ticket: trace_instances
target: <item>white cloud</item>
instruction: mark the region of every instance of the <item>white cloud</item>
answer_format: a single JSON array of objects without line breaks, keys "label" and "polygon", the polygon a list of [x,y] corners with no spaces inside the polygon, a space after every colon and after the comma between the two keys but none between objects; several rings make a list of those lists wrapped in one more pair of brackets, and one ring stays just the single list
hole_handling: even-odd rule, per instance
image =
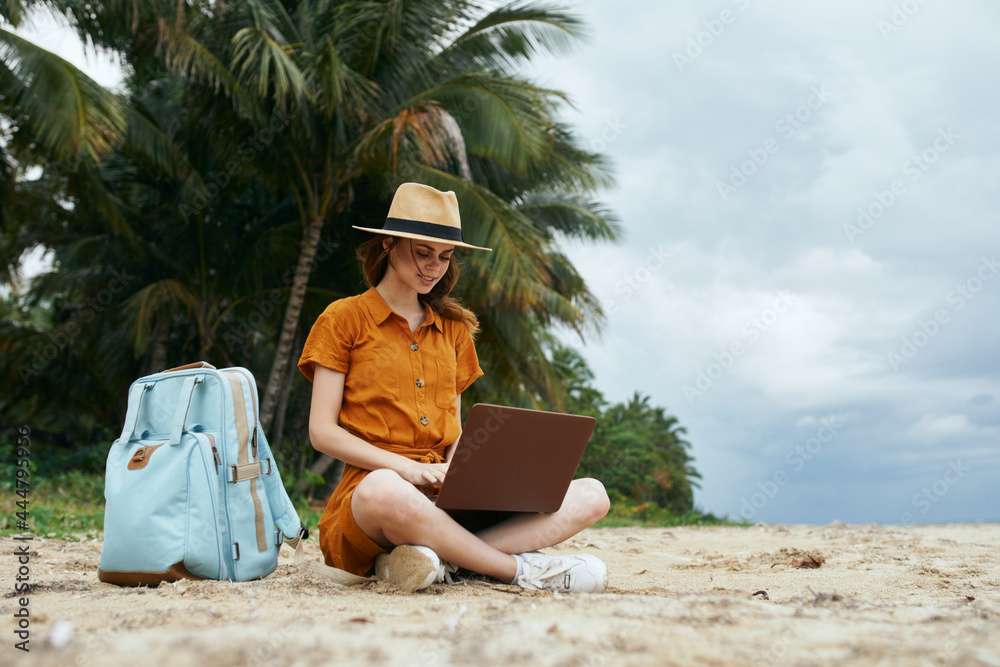
[{"label": "white cloud", "polygon": [[908,431],[908,435],[916,440],[933,443],[960,437],[972,437],[978,435],[978,430],[966,414],[924,414]]}]

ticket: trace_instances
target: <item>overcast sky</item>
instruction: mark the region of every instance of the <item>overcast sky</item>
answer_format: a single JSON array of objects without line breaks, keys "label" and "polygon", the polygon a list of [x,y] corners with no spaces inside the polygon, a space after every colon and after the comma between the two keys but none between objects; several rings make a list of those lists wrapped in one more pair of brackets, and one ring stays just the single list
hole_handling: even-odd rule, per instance
[{"label": "overcast sky", "polygon": [[705,509],[762,521],[913,522],[1000,519],[1000,229],[1000,130],[997,125],[1000,6],[993,2],[875,2],[799,3],[732,0],[728,2],[673,2],[587,3],[581,6],[593,37],[569,57],[547,58],[533,69],[540,82],[569,91],[579,111],[566,117],[615,164],[619,186],[604,197],[622,218],[628,235],[618,247],[578,247],[569,254],[612,315],[604,337],[584,349],[603,392],[621,401],[638,388],[685,423],[704,482],[696,502]]},{"label": "overcast sky", "polygon": [[[591,147],[611,157],[619,184],[601,197],[621,218],[627,234],[619,246],[573,246],[569,254],[610,313],[605,335],[582,348],[602,391],[615,402],[641,390],[685,424],[704,481],[696,501],[703,509],[758,521],[830,522],[911,522],[1000,520],[1000,236],[1000,142],[998,86],[1000,4],[986,0],[934,3],[919,0],[794,3],[757,0],[644,2],[580,2],[592,38],[568,55],[541,59],[529,71],[538,81],[570,93],[578,109],[565,113]],[[121,78],[108,59],[83,59],[83,51],[66,33],[42,25],[33,33],[45,44],[85,67],[107,86]]]}]

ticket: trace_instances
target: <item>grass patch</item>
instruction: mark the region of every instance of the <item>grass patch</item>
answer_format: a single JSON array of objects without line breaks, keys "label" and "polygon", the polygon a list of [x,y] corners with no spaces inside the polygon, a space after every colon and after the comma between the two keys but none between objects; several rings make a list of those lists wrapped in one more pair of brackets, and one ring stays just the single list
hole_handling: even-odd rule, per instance
[{"label": "grass patch", "polygon": [[[104,475],[71,471],[43,478],[33,477],[28,506],[30,531],[18,530],[17,525],[17,496],[11,484],[3,484],[3,495],[0,499],[0,535],[5,536],[30,533],[37,536],[72,540],[99,538],[103,532],[104,510]],[[303,499],[292,499],[303,523],[313,535],[317,535],[316,528],[323,509],[322,505],[310,505]]]},{"label": "grass patch", "polygon": [[[104,475],[77,471],[71,471],[40,478],[35,476],[29,499],[29,522],[31,533],[38,536],[71,540],[99,538],[102,532],[104,515]],[[747,526],[748,522],[739,522],[695,510],[684,514],[677,514],[650,502],[638,503],[621,497],[612,499],[611,510],[595,527],[668,527],[690,525],[714,525]],[[27,532],[17,529],[16,504],[18,499],[12,484],[6,483],[0,501],[0,534],[6,536]],[[318,522],[324,509],[324,501],[308,501],[304,498],[292,497],[293,502],[303,523],[314,537],[318,537]]]},{"label": "grass patch", "polygon": [[16,503],[19,499],[12,484],[4,484],[3,495],[0,501],[0,534],[6,535],[31,533],[38,536],[68,539],[91,538],[100,534],[104,520],[103,476],[71,471],[46,478],[33,477],[31,489],[28,497],[29,531],[19,530],[17,526]]}]

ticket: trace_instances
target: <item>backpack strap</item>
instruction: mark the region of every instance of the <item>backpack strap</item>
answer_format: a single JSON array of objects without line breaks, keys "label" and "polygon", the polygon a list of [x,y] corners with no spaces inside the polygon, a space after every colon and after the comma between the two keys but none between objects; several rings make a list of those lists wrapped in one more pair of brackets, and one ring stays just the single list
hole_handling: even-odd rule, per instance
[{"label": "backpack strap", "polygon": [[193,375],[185,378],[176,403],[169,440],[169,445],[179,445],[180,443],[193,394],[195,386],[205,380],[202,376]]},{"label": "backpack strap", "polygon": [[309,532],[303,525],[281,479],[277,466],[273,464],[273,456],[263,430],[258,422],[257,426],[258,450],[258,461],[268,461],[267,466],[261,465],[259,475],[265,487],[265,491],[270,507],[273,520],[282,535],[279,544],[286,544],[295,550],[294,561],[298,562],[302,556],[303,542],[308,538]]}]

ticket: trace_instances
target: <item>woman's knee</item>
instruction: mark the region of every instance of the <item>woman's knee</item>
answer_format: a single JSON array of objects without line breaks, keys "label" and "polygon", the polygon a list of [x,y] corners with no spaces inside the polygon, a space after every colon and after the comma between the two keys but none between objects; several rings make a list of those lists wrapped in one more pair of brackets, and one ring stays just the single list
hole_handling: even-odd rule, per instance
[{"label": "woman's knee", "polygon": [[425,497],[411,484],[391,469],[384,468],[374,470],[367,474],[353,491],[352,508],[356,514],[360,511],[377,519],[380,524],[398,524],[414,521],[421,509],[419,500]]},{"label": "woman's knee", "polygon": [[603,484],[600,480],[588,477],[573,480],[572,485],[574,489],[574,501],[578,511],[584,516],[585,520],[591,523],[595,522],[606,516],[610,509],[610,500]]}]

